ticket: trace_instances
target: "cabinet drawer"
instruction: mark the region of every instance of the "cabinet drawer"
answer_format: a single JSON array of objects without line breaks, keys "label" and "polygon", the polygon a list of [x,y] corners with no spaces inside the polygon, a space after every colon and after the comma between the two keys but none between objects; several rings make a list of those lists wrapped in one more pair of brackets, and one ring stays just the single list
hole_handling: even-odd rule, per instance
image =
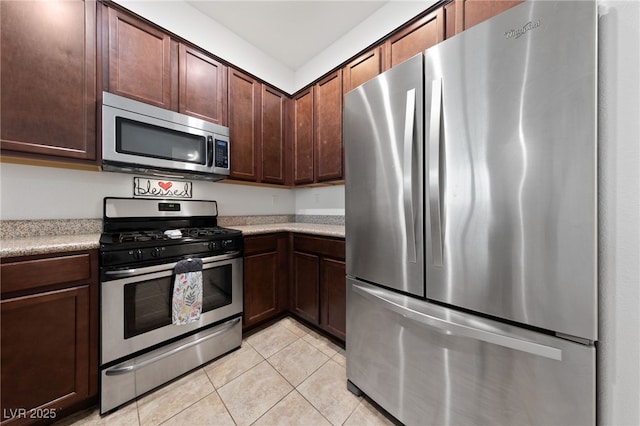
[{"label": "cabinet drawer", "polygon": [[0,266],[2,285],[2,293],[7,293],[17,291],[21,291],[63,283],[76,283],[90,280],[92,271],[91,255],[88,253],[45,258],[14,262],[4,263]]},{"label": "cabinet drawer", "polygon": [[245,237],[244,242],[244,254],[248,255],[265,252],[270,252],[277,251],[278,235],[276,234],[269,234],[265,235]]},{"label": "cabinet drawer", "polygon": [[345,241],[342,239],[336,239],[324,237],[318,237],[296,234],[294,237],[294,242],[293,244],[294,250],[311,253],[315,253],[319,255],[340,259],[345,259]]}]

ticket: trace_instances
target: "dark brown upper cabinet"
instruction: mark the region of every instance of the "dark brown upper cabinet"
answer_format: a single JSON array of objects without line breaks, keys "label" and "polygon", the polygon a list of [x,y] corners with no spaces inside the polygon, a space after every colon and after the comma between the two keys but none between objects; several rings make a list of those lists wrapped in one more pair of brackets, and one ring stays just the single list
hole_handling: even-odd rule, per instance
[{"label": "dark brown upper cabinet", "polygon": [[287,120],[289,107],[291,101],[286,94],[263,84],[261,100],[262,104],[261,113],[261,119],[262,129],[260,137],[261,143],[261,181],[266,183],[283,184],[290,184],[291,176],[291,151],[288,145],[288,128],[291,123]]},{"label": "dark brown upper cabinet", "polygon": [[378,46],[361,55],[346,65],[343,69],[343,91],[346,93],[381,73],[383,70],[383,46]]},{"label": "dark brown upper cabinet", "polygon": [[288,129],[289,123],[287,119],[290,99],[284,93],[265,85],[256,79],[235,69],[230,69],[228,82],[229,96],[229,121],[231,148],[231,178],[235,179],[260,183],[283,184],[291,184],[291,156],[288,144]]},{"label": "dark brown upper cabinet", "polygon": [[96,164],[96,3],[92,1],[38,2],[0,1],[1,61],[0,106],[2,113],[2,123],[0,135],[2,154],[6,155],[54,160],[68,160]]},{"label": "dark brown upper cabinet", "polygon": [[319,81],[314,87],[314,130],[315,182],[322,182],[343,179],[342,114],[342,70],[337,70]]},{"label": "dark brown upper cabinet", "polygon": [[108,11],[108,29],[108,91],[120,95],[160,107],[172,110],[177,110],[177,56],[178,45],[176,41],[172,40],[169,34],[134,17],[111,7]]},{"label": "dark brown upper cabinet", "polygon": [[228,85],[229,127],[231,144],[230,157],[230,177],[234,179],[257,182],[261,171],[257,169],[261,166],[259,151],[260,121],[260,115],[262,87],[259,81],[235,69],[230,69]]},{"label": "dark brown upper cabinet", "polygon": [[293,142],[294,150],[293,159],[294,163],[293,168],[293,175],[294,184],[309,184],[314,182],[314,158],[313,139],[314,135],[313,126],[313,87],[309,87],[294,97],[293,102]]},{"label": "dark brown upper cabinet", "polygon": [[444,9],[441,7],[405,27],[388,38],[385,42],[385,53],[384,70],[388,69],[408,59],[434,45],[444,40]]},{"label": "dark brown upper cabinet", "polygon": [[455,35],[508,9],[519,4],[525,0],[454,0],[444,6],[446,25],[445,34],[447,39]]},{"label": "dark brown upper cabinet", "polygon": [[181,43],[179,47],[179,112],[221,125],[227,126],[227,67],[209,56],[204,54],[198,50]]},{"label": "dark brown upper cabinet", "polygon": [[464,4],[462,1],[458,1],[454,0],[444,5],[445,33],[445,39],[449,39],[463,30],[464,24]]},{"label": "dark brown upper cabinet", "polygon": [[331,73],[312,86],[296,95],[293,102],[293,163],[294,183],[298,185],[337,181],[343,178],[342,114],[342,70],[338,70]]},{"label": "dark brown upper cabinet", "polygon": [[464,29],[467,29],[496,15],[510,8],[519,4],[525,0],[454,0],[458,2],[463,1],[464,3]]}]

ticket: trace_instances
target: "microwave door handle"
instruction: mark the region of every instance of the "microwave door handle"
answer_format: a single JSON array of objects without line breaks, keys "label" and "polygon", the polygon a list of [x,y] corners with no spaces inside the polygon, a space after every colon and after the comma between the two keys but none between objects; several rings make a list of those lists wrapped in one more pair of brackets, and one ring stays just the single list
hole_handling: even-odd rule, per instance
[{"label": "microwave door handle", "polygon": [[214,144],[212,136],[208,136],[207,139],[207,167],[212,167],[214,162]]},{"label": "microwave door handle", "polygon": [[161,171],[157,171],[150,169],[152,170],[148,170],[145,172],[153,176],[165,178],[176,179],[184,179],[187,177],[183,174],[175,174],[167,172]]}]

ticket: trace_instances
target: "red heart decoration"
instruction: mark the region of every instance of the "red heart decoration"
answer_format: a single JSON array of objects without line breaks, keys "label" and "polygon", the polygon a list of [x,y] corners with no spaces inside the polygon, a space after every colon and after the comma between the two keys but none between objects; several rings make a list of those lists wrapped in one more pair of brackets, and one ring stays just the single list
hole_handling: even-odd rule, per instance
[{"label": "red heart decoration", "polygon": [[167,190],[172,187],[172,182],[162,182],[162,181],[158,183],[158,187],[159,185],[163,190]]}]

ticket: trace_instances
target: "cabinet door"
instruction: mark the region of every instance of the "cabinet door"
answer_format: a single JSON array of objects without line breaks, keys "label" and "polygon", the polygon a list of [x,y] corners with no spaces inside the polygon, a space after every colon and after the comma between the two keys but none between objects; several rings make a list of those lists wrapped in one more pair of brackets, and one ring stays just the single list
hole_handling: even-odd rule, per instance
[{"label": "cabinet door", "polygon": [[464,30],[464,0],[453,0],[444,6],[445,37],[445,39],[448,39]]},{"label": "cabinet door", "polygon": [[382,53],[383,47],[379,46],[353,60],[343,68],[343,91],[346,93],[381,73],[383,68]]},{"label": "cabinet door", "polygon": [[223,126],[227,126],[227,67],[210,57],[184,44],[180,44],[179,49],[179,111]]},{"label": "cabinet door", "polygon": [[314,160],[313,137],[313,92],[312,88],[308,88],[294,98],[293,104],[294,112],[293,110],[294,132],[293,137],[294,157],[293,174],[294,184],[300,184],[313,183],[314,179]]},{"label": "cabinet door", "polygon": [[260,174],[256,167],[261,164],[257,161],[259,154],[260,107],[261,84],[255,79],[234,69],[229,69],[229,92],[229,122],[231,146],[230,163],[231,168],[230,177],[237,179],[252,181],[257,181]]},{"label": "cabinet door", "polygon": [[320,306],[319,291],[319,257],[311,254],[295,251],[293,254],[293,279],[291,291],[291,309],[294,313],[307,320],[315,324],[319,324],[320,320],[319,315]]},{"label": "cabinet door", "polygon": [[89,286],[83,286],[0,301],[1,351],[0,361],[2,372],[1,376],[3,419],[11,410],[50,407],[58,418],[63,414],[59,410],[81,401],[89,396],[90,388],[90,341]]},{"label": "cabinet door", "polygon": [[343,175],[342,123],[342,71],[338,70],[325,78],[315,85],[314,99],[315,165],[315,181],[319,182],[342,179]]},{"label": "cabinet door", "polygon": [[280,233],[245,237],[244,242],[245,255],[244,260],[244,328],[248,328],[275,317],[286,310],[288,305],[288,234]]},{"label": "cabinet door", "polygon": [[385,69],[388,69],[408,59],[434,45],[444,40],[444,15],[443,8],[440,8],[435,11],[427,15],[393,35],[386,42],[386,52]]},{"label": "cabinet door", "polygon": [[261,121],[262,125],[261,138],[261,182],[280,184],[285,184],[286,179],[287,161],[290,162],[287,148],[286,129],[286,113],[288,100],[286,95],[262,84],[262,96]]},{"label": "cabinet door", "polygon": [[172,83],[176,85],[177,73],[177,59],[173,50],[171,39],[169,35],[129,15],[114,9],[109,9],[109,50],[108,54],[109,70],[109,92],[135,99],[150,104],[168,109],[176,109],[172,96]]},{"label": "cabinet door", "polygon": [[2,112],[1,143],[3,154],[14,153],[25,153],[83,160],[96,160],[96,3],[92,1],[28,1],[0,1],[1,59],[0,108]]},{"label": "cabinet door", "polygon": [[344,261],[326,258],[323,258],[320,266],[320,275],[322,296],[321,313],[321,326],[327,331],[339,338],[345,341],[346,333],[346,267]]},{"label": "cabinet door", "polygon": [[248,256],[244,257],[244,326],[248,327],[267,319],[273,316],[279,312],[278,303],[278,286],[279,282],[278,259],[278,252],[271,252]]},{"label": "cabinet door", "polygon": [[469,28],[494,16],[520,3],[525,0],[464,0],[464,29]]}]

